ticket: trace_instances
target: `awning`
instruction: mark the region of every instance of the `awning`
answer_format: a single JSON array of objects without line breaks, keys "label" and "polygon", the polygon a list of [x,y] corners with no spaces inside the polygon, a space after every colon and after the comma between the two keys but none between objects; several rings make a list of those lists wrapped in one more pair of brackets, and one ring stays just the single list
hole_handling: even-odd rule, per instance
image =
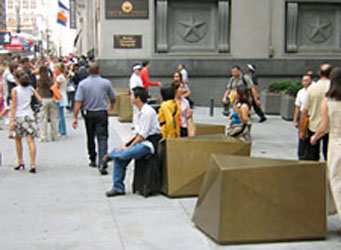
[{"label": "awning", "polygon": [[[5,48],[6,49],[10,51],[17,52],[29,51],[31,48],[31,46],[29,42],[28,41],[21,38],[17,36],[12,36],[11,41],[11,43],[4,46]],[[32,44],[33,46],[33,43]]]}]

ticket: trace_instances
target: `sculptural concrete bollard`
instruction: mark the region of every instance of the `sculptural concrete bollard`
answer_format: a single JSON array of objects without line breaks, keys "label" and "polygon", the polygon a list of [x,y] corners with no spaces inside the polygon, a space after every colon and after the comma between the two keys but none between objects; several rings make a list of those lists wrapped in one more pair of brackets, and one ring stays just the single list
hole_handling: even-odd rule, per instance
[{"label": "sculptural concrete bollard", "polygon": [[207,172],[201,188],[194,214],[193,220],[196,226],[219,243],[232,243],[278,241],[287,241],[305,239],[322,239],[326,237],[327,222],[326,217],[326,168],[324,163],[254,158],[237,156],[212,154]]}]

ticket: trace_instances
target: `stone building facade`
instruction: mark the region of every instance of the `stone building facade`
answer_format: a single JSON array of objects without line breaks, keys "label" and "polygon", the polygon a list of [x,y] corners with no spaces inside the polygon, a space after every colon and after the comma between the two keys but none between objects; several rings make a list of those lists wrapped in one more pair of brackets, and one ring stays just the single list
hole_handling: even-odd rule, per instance
[{"label": "stone building facade", "polygon": [[6,15],[5,0],[0,0],[0,30],[2,29],[6,29]]},{"label": "stone building facade", "polygon": [[100,62],[102,74],[112,79],[116,86],[127,86],[132,64],[148,58],[152,63],[150,73],[153,79],[168,83],[172,74],[176,70],[179,63],[185,63],[190,76],[190,85],[194,102],[200,105],[207,105],[212,97],[218,104],[227,83],[231,66],[237,64],[244,68],[248,61],[256,65],[262,89],[272,80],[279,78],[298,78],[309,69],[317,72],[319,64],[326,61],[338,66],[341,58],[341,0],[227,0],[132,0],[128,1],[112,0],[99,0],[95,1],[83,0],[85,10],[91,8],[86,12],[87,25],[83,22],[80,53],[92,52]]}]

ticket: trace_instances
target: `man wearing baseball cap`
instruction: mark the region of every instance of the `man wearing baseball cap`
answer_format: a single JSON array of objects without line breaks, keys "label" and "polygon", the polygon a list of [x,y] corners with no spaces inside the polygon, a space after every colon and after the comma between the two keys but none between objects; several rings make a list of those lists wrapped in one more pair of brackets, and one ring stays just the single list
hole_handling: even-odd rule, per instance
[{"label": "man wearing baseball cap", "polygon": [[[256,67],[253,65],[254,64],[248,63],[246,67],[247,74],[249,75],[252,80],[254,84],[254,92],[252,90],[251,93],[251,97],[252,105],[256,114],[260,117],[260,118],[259,122],[263,122],[266,121],[267,118],[266,118],[264,113],[261,108],[261,104],[258,97],[259,97],[258,91],[259,89],[257,76],[255,74]],[[254,94],[255,91],[256,92],[257,98],[254,97],[256,97]]]},{"label": "man wearing baseball cap", "polygon": [[133,88],[138,87],[142,87],[143,85],[142,80],[140,76],[140,73],[143,67],[139,64],[134,64],[132,68],[133,73],[132,74],[130,78],[129,85],[130,92]]}]

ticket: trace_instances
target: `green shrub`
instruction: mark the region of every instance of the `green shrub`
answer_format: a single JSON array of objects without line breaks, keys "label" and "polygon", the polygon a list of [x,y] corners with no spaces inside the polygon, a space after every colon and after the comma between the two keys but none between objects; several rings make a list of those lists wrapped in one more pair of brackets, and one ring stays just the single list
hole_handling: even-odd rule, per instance
[{"label": "green shrub", "polygon": [[291,85],[290,85],[285,89],[284,89],[282,93],[286,95],[296,96],[298,91],[302,88],[303,88],[303,85],[299,82],[292,82]]},{"label": "green shrub", "polygon": [[289,95],[295,96],[300,89],[302,88],[302,84],[300,83],[288,80],[283,80],[285,81],[276,82],[272,82],[267,86],[266,91],[270,93],[281,93]]}]

